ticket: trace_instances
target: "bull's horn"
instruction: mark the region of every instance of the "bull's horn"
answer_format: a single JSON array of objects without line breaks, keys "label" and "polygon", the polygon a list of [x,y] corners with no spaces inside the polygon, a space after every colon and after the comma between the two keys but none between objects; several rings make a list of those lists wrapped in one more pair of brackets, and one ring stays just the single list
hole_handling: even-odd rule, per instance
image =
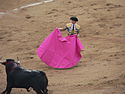
[{"label": "bull's horn", "polygon": [[17,63],[20,63],[20,61],[17,61]]},{"label": "bull's horn", "polygon": [[6,61],[0,61],[0,65],[1,64]]},{"label": "bull's horn", "polygon": [[19,57],[17,57],[17,62],[20,63],[21,63],[19,59]]},{"label": "bull's horn", "polygon": [[3,62],[0,62],[1,65]]}]

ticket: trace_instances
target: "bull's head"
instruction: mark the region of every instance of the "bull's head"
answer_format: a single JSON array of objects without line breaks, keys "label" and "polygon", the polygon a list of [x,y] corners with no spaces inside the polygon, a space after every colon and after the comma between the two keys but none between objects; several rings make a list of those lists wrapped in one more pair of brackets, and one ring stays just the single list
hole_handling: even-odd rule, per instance
[{"label": "bull's head", "polygon": [[13,59],[6,59],[6,61],[4,61],[0,62],[0,64],[5,65],[6,67],[6,65],[11,63],[12,65],[12,63],[15,64],[20,65],[18,60],[18,62],[14,62],[16,61]]},{"label": "bull's head", "polygon": [[0,62],[1,64],[5,66],[6,70],[6,72],[7,74],[12,71],[19,66],[21,65],[17,62],[16,63],[14,59],[6,59],[6,61],[2,62]]}]

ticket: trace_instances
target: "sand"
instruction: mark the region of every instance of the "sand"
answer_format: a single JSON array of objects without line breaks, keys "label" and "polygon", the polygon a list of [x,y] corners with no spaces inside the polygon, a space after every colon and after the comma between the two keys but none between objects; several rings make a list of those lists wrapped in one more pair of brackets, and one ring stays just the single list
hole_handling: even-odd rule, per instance
[{"label": "sand", "polygon": [[[125,0],[55,0],[54,2],[42,4],[37,6],[31,7],[17,11],[4,15],[0,15],[0,59],[4,60],[7,58],[12,58],[16,59],[18,55],[20,59],[22,66],[28,69],[33,69],[45,71],[47,75],[49,80],[49,94],[125,94],[125,11],[124,13],[125,7]],[[75,67],[70,69],[62,70],[54,69],[49,67],[41,61],[36,54],[36,51],[38,47],[47,36],[52,32],[54,28],[59,27],[64,27],[69,21],[69,16],[76,16],[80,19],[78,23],[81,25],[80,38],[86,49],[80,53],[85,56],[82,58],[80,63]],[[0,0],[0,12],[4,12],[4,11],[13,9],[21,6],[27,4],[34,2],[36,0],[21,0],[18,4],[17,0],[11,0],[12,2],[10,3],[6,0]],[[6,85],[6,76],[4,67],[0,64],[0,92],[3,91]],[[30,94],[24,89],[13,89],[11,94]],[[66,36],[66,32],[63,32],[63,35]],[[32,89],[31,94],[35,94]]]}]

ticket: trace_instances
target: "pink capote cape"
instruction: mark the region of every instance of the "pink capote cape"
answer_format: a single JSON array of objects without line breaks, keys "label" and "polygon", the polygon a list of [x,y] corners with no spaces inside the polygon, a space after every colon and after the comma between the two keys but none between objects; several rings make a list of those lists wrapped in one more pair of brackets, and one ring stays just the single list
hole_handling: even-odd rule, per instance
[{"label": "pink capote cape", "polygon": [[81,58],[81,56],[80,51],[84,48],[80,41],[77,37],[77,35],[72,35],[65,37],[62,36],[60,31],[57,27],[43,42],[39,47],[37,50],[37,53],[41,60],[46,64],[51,67],[56,68],[70,68],[77,65],[79,62]]}]

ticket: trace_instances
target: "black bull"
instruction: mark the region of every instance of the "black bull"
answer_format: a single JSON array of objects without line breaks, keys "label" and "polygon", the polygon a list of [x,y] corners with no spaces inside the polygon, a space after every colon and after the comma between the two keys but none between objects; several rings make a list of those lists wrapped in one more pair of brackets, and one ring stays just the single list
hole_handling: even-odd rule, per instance
[{"label": "black bull", "polygon": [[29,88],[33,88],[34,91],[38,94],[49,94],[46,92],[48,92],[47,88],[48,84],[48,80],[46,75],[45,73],[41,71],[31,70],[27,70],[23,68],[16,62],[12,59],[7,59],[6,62],[1,62],[1,64],[5,66],[6,70],[7,78],[7,84],[6,89],[0,94],[10,94],[13,87],[14,88],[23,88],[27,89],[28,93],[30,91]]}]

